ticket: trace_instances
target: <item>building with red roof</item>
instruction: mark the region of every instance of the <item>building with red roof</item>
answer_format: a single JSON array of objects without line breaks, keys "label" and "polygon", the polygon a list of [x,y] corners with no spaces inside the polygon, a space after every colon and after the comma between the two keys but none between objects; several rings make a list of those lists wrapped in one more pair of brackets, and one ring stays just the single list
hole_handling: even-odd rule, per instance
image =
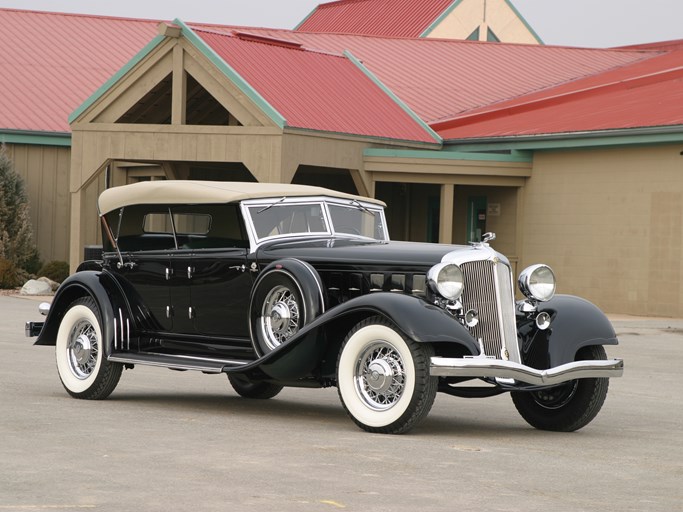
[{"label": "building with red roof", "polygon": [[421,0],[419,4],[412,0],[338,0],[318,5],[295,29],[302,32],[368,35],[385,37],[430,38],[441,38],[477,41],[542,44],[541,40],[509,0]]},{"label": "building with red roof", "polygon": [[[0,9],[0,25],[13,25],[12,35],[0,37],[6,48],[3,107],[0,111],[0,135],[32,192],[41,253],[78,263],[85,247],[100,242],[94,200],[103,188],[149,179],[207,179],[307,183],[378,197],[388,203],[388,218],[393,238],[461,243],[477,239],[484,230],[498,232],[496,248],[509,255],[519,268],[540,260],[550,264],[560,277],[560,291],[586,296],[609,311],[637,314],[682,315],[683,185],[679,177],[683,132],[680,85],[683,44],[671,42],[616,49],[590,49],[302,30],[316,18],[310,15],[295,31],[119,19]],[[108,31],[126,32],[128,44],[115,48],[100,35]],[[44,46],[51,46],[49,60],[30,60]]]}]

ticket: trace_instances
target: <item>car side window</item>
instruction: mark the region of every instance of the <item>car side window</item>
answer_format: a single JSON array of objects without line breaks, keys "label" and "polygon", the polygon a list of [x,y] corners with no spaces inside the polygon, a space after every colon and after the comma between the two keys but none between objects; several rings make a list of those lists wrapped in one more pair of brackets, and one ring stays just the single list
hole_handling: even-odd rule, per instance
[{"label": "car side window", "polygon": [[[166,251],[176,249],[202,249],[228,247],[248,248],[249,244],[238,205],[226,204],[216,205],[141,205],[129,206],[118,211],[107,214],[106,219],[121,252],[151,251]],[[105,250],[113,250],[113,247],[106,247]]]},{"label": "car side window", "polygon": [[207,205],[189,205],[175,206],[171,208],[172,216],[178,240],[178,247],[188,249],[245,248],[249,246],[248,239],[239,207],[235,204],[209,204]]}]

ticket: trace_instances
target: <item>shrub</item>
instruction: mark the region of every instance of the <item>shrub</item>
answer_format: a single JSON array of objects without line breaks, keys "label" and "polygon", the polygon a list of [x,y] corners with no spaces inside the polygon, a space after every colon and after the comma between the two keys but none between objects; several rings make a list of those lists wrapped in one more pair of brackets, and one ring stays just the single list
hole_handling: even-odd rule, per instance
[{"label": "shrub", "polygon": [[69,264],[64,261],[51,261],[43,266],[38,272],[38,276],[40,277],[44,276],[58,283],[62,282],[69,276],[70,272]]},{"label": "shrub", "polygon": [[3,144],[0,148],[0,257],[10,261],[17,267],[31,272],[37,270],[40,266],[38,252],[34,244],[32,226],[30,221],[28,200],[22,179],[14,170]]},{"label": "shrub", "polygon": [[21,276],[18,268],[10,261],[0,257],[0,289],[12,289],[22,285]]}]

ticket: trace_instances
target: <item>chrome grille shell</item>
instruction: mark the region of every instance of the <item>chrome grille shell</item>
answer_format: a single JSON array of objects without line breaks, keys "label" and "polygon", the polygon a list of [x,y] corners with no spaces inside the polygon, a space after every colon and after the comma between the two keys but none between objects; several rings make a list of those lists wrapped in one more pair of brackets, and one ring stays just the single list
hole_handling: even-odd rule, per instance
[{"label": "chrome grille shell", "polygon": [[463,311],[474,310],[478,312],[479,324],[468,329],[474,338],[481,341],[486,355],[498,359],[521,362],[518,343],[515,316],[515,302],[511,267],[508,260],[485,244],[478,244],[464,251],[455,251],[445,256],[442,261],[456,263],[462,268],[464,279],[464,288],[461,300]]}]

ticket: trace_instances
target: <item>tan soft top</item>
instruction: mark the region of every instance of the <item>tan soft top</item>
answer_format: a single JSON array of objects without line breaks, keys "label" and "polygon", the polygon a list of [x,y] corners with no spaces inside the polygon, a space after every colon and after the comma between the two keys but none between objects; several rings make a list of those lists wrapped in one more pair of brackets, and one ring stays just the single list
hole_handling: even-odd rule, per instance
[{"label": "tan soft top", "polygon": [[183,180],[169,180],[165,181],[150,181],[111,188],[101,193],[97,204],[101,215],[123,207],[138,204],[194,204],[225,203],[253,199],[311,196],[324,196],[343,199],[364,201],[379,205],[386,206],[383,202],[378,200],[344,193],[320,187],[301,185],[270,183],[200,181]]}]

